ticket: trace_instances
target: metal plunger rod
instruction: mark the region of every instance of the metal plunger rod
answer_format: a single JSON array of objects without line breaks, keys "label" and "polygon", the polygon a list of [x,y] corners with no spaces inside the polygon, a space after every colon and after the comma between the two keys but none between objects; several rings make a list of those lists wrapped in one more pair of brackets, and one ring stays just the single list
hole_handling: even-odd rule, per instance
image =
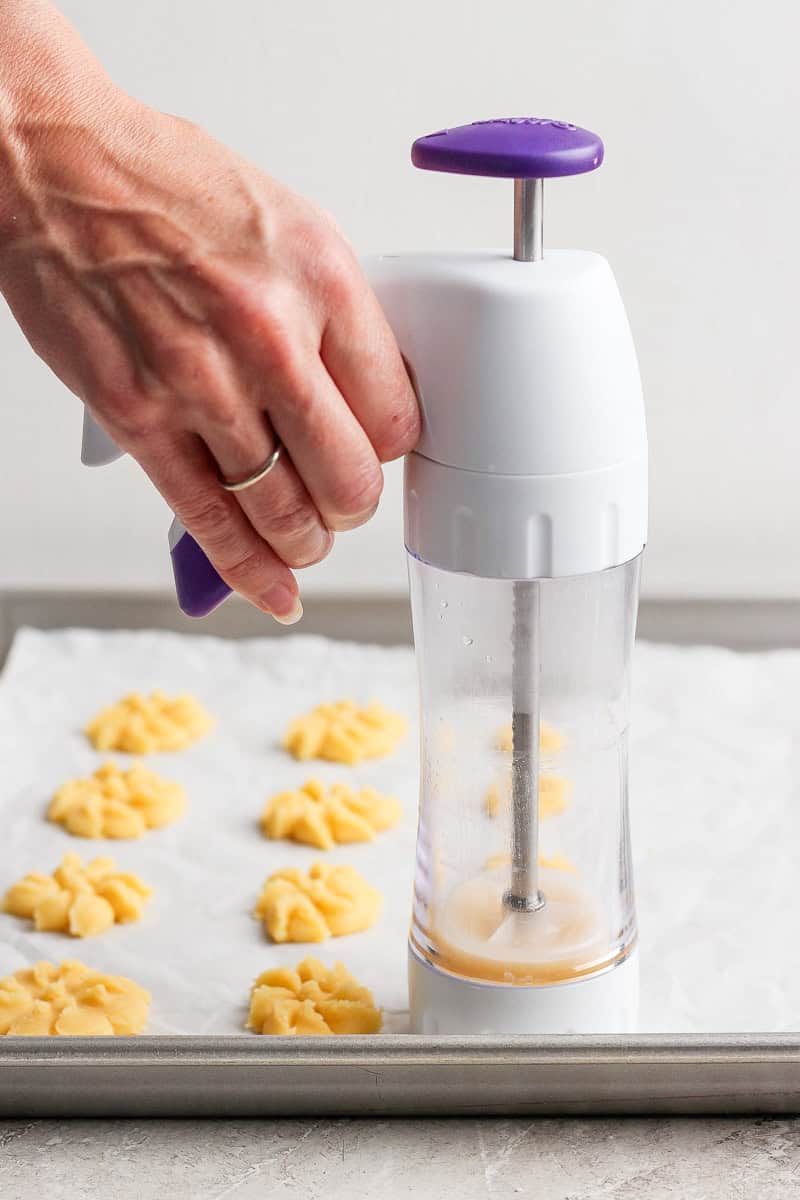
[{"label": "metal plunger rod", "polygon": [[[504,896],[504,903],[511,911],[534,912],[546,903],[538,887],[539,863],[540,687],[540,587],[537,581],[522,581],[513,583],[512,665],[512,788],[511,877],[510,886]],[[543,179],[519,179],[514,181],[514,260],[526,262],[539,261],[543,255]]]},{"label": "metal plunger rod", "polygon": [[514,185],[514,260],[526,262],[539,261],[543,256],[543,179],[516,179]]}]

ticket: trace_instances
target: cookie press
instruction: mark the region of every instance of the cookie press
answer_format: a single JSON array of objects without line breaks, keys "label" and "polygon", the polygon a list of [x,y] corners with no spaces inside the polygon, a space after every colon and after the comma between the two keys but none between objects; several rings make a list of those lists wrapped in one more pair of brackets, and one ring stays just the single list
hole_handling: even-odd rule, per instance
[{"label": "cookie press", "polygon": [[[513,179],[514,250],[378,256],[364,264],[409,367],[423,412],[423,436],[405,464],[405,531],[420,687],[421,789],[409,962],[412,1031],[426,1033],[615,1033],[634,1028],[637,1003],[636,925],[629,839],[627,741],[629,674],[647,519],[647,451],[643,404],[634,343],[609,263],[594,252],[544,249],[543,180],[589,172],[603,162],[603,144],[595,134],[565,122],[526,117],[485,121],[436,132],[414,142],[411,161],[421,169]],[[229,592],[195,542],[176,522],[170,540],[179,604],[190,616],[209,613]],[[83,461],[108,461],[117,454],[86,414]]]}]

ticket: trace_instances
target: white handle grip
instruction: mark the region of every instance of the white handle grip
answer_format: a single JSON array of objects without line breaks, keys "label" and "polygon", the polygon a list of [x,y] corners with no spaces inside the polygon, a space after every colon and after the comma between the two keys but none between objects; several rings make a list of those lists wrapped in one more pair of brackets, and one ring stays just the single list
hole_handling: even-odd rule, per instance
[{"label": "white handle grip", "polygon": [[88,408],[84,407],[83,432],[82,437],[81,460],[84,465],[91,466],[100,466],[108,464],[122,457],[124,453],[97,423],[92,416]]},{"label": "white handle grip", "polygon": [[[201,617],[207,615],[230,595],[231,589],[221,578],[200,547],[176,517],[170,529],[169,543],[179,605],[185,614],[192,617]],[[81,458],[84,465],[101,467],[122,457],[124,453],[95,421],[85,406]]]}]

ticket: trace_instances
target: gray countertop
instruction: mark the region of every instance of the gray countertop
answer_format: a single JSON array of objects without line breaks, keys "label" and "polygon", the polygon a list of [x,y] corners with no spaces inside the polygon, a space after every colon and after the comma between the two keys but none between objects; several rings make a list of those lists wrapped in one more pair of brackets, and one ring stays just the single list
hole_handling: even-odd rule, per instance
[{"label": "gray countertop", "polygon": [[461,1199],[528,1196],[543,1200],[661,1200],[668,1197],[683,1200],[782,1200],[800,1194],[800,1119],[661,1119],[321,1120],[15,1121],[0,1123],[0,1195],[6,1200],[100,1197],[128,1200],[158,1198],[205,1200],[293,1197],[358,1200],[411,1196],[439,1200],[452,1194]]}]

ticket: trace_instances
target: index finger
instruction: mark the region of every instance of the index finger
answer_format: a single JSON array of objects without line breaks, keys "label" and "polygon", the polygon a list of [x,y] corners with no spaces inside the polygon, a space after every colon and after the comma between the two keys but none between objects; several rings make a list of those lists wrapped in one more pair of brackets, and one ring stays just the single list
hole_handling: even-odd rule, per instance
[{"label": "index finger", "polygon": [[348,281],[347,288],[331,306],[331,314],[323,332],[321,356],[329,373],[370,441],[380,461],[387,462],[404,455],[414,448],[421,432],[419,405],[394,336],[375,295],[363,276]]}]

